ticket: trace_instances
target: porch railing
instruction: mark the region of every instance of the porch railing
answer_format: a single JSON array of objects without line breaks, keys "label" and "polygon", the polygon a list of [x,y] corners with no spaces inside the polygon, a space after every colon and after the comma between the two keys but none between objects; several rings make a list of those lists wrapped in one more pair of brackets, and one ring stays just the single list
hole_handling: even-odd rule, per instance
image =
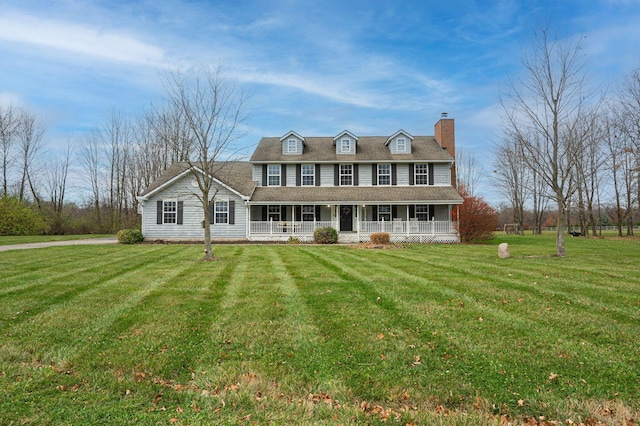
[{"label": "porch railing", "polygon": [[[449,234],[456,233],[454,222],[444,221],[409,221],[395,220],[393,221],[363,221],[355,226],[354,231],[358,230],[361,233],[387,232],[391,234]],[[254,235],[258,234],[267,235],[282,235],[313,234],[316,228],[327,227],[331,227],[338,228],[338,224],[333,221],[250,221],[250,234]]]},{"label": "porch railing", "polygon": [[261,234],[276,235],[289,234],[293,235],[300,234],[313,234],[316,228],[331,227],[336,227],[336,223],[331,221],[250,221],[250,234]]},{"label": "porch railing", "polygon": [[394,220],[390,221],[364,221],[360,223],[360,232],[366,233],[385,232],[392,234],[448,234],[456,232],[454,223],[449,221],[415,221]]}]

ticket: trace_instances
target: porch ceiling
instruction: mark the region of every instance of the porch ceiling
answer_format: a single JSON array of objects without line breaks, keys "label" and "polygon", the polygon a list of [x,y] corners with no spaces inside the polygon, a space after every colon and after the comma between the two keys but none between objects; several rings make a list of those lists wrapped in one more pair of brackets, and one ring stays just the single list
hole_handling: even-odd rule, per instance
[{"label": "porch ceiling", "polygon": [[462,199],[456,190],[450,186],[376,186],[366,187],[362,186],[352,187],[257,187],[254,192],[250,204],[287,203],[315,203],[319,204],[334,203],[373,203],[377,204],[390,203],[417,204],[462,204]]}]

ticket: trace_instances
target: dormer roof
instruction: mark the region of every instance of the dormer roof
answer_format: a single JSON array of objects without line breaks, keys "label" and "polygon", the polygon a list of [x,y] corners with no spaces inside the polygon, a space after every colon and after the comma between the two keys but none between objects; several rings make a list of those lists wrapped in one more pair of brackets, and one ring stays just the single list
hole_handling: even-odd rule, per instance
[{"label": "dormer roof", "polygon": [[401,129],[400,130],[396,132],[392,135],[386,140],[385,145],[388,145],[392,140],[398,136],[403,135],[413,142],[414,138],[412,135],[405,131]]},{"label": "dormer roof", "polygon": [[334,144],[335,145],[337,141],[345,135],[347,135],[356,141],[358,141],[358,137],[356,136],[352,133],[347,130],[344,130],[344,131],[340,133],[332,139]]},{"label": "dormer roof", "polygon": [[291,136],[295,136],[297,139],[301,140],[304,145],[306,145],[306,143],[305,138],[295,132],[295,131],[292,130],[290,131],[280,138],[280,142],[282,142],[286,140]]}]

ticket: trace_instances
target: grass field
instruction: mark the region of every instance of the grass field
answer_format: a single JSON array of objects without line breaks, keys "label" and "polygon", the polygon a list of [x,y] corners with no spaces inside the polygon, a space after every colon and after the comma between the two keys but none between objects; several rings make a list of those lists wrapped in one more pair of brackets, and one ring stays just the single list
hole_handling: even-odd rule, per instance
[{"label": "grass field", "polygon": [[46,235],[24,236],[0,236],[0,246],[5,245],[45,242],[75,240],[81,239],[100,238],[112,236],[108,234],[84,234],[80,235]]},{"label": "grass field", "polygon": [[[282,245],[216,245],[217,262],[201,262],[201,245],[70,246],[0,253],[0,424],[277,424],[499,424],[501,418],[523,422],[532,419],[631,425],[640,418],[640,239],[567,239],[567,258],[556,258],[553,237],[500,237],[487,245],[418,245],[386,250],[369,250],[348,246]],[[498,260],[496,244],[509,241],[512,259]]]}]

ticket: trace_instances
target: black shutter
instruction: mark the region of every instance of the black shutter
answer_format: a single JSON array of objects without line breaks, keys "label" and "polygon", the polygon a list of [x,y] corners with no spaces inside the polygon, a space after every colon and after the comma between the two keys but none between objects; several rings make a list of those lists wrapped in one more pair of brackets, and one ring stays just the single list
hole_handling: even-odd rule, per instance
[{"label": "black shutter", "polygon": [[353,167],[353,184],[354,186],[358,186],[359,184],[359,169],[358,164],[354,164]]},{"label": "black shutter", "polygon": [[267,221],[268,219],[267,213],[268,211],[268,206],[261,206],[262,216],[262,221]]},{"label": "black shutter", "polygon": [[372,164],[372,185],[376,186],[378,182],[377,171],[377,164]]},{"label": "black shutter", "polygon": [[429,185],[434,185],[434,167],[433,163],[429,163],[428,166],[428,173]]},{"label": "black shutter", "polygon": [[397,185],[397,166],[394,162],[392,165],[391,163],[391,184],[393,185]]},{"label": "black shutter", "polygon": [[285,221],[287,220],[286,215],[286,207],[285,205],[281,205],[280,207],[281,213],[281,221]]},{"label": "black shutter", "polygon": [[229,219],[229,224],[233,225],[234,223],[235,225],[235,202],[234,200],[230,200],[229,203],[228,211]]},{"label": "black shutter", "polygon": [[215,202],[212,200],[209,205],[210,215],[210,224],[214,224],[215,222]]},{"label": "black shutter", "polygon": [[282,164],[281,166],[280,164],[281,172],[281,186],[286,186],[287,184],[287,175],[286,171],[287,169],[286,164]]},{"label": "black shutter", "polygon": [[262,186],[267,186],[267,169],[268,165],[267,164],[263,164],[262,169]]},{"label": "black shutter", "polygon": [[414,205],[410,205],[409,208],[409,217],[411,218],[415,218],[415,207]]},{"label": "black shutter", "polygon": [[434,205],[429,205],[429,220],[433,219],[435,215],[435,210]]},{"label": "black shutter", "polygon": [[414,163],[409,163],[409,185],[413,185],[415,184],[414,179],[415,170],[414,169]]},{"label": "black shutter", "polygon": [[373,205],[375,206],[372,206],[372,217],[373,221],[377,221],[378,219],[378,210],[377,205]]},{"label": "black shutter", "polygon": [[397,217],[397,207],[396,205],[392,205],[392,219]]},{"label": "black shutter", "polygon": [[339,186],[340,182],[339,168],[339,164],[335,164],[334,167],[334,186]]},{"label": "black shutter", "polygon": [[183,201],[178,201],[177,204],[177,223],[178,225],[182,225],[183,223],[183,209],[184,209],[183,205]]},{"label": "black shutter", "polygon": [[157,224],[161,225],[162,223],[163,225],[163,201],[159,200],[161,201],[157,201]]},{"label": "black shutter", "polygon": [[321,177],[320,164],[316,164],[314,165],[315,173],[315,186],[320,186],[321,182]]},{"label": "black shutter", "polygon": [[316,205],[315,208],[315,219],[316,221],[320,221],[321,219],[321,207],[320,205]]},{"label": "black shutter", "polygon": [[295,221],[301,221],[302,219],[302,207],[298,205],[296,206],[294,206],[295,216]]},{"label": "black shutter", "polygon": [[296,186],[300,186],[302,185],[301,172],[301,164],[296,164]]}]

